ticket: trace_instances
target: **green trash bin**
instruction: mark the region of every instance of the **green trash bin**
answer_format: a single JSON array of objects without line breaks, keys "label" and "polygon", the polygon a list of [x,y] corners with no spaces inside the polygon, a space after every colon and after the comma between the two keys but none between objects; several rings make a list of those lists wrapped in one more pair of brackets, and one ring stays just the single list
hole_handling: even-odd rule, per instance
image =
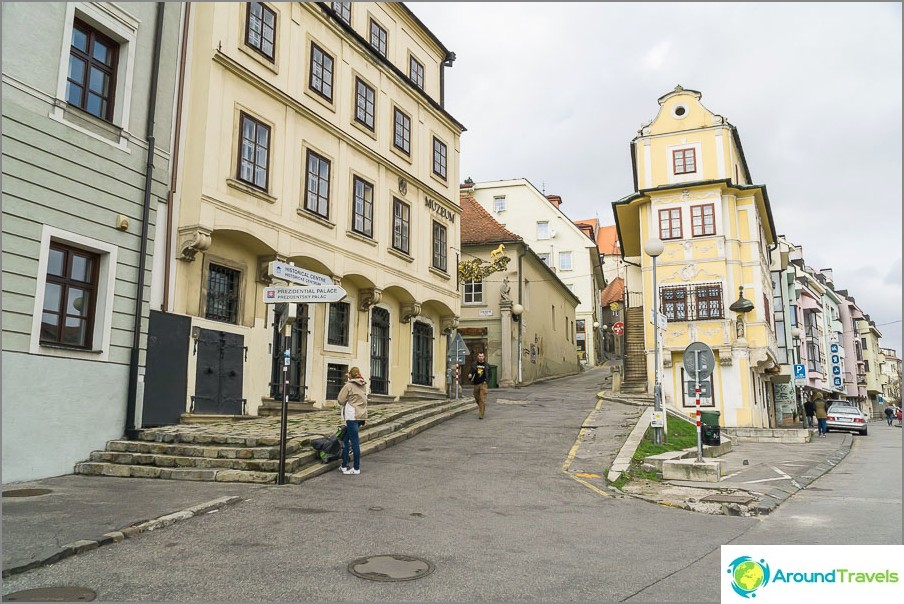
[{"label": "green trash bin", "polygon": [[489,370],[487,382],[488,382],[488,388],[498,388],[498,366],[494,365],[489,365]]},{"label": "green trash bin", "polygon": [[716,410],[701,410],[701,424],[709,426],[719,426],[720,411]]}]

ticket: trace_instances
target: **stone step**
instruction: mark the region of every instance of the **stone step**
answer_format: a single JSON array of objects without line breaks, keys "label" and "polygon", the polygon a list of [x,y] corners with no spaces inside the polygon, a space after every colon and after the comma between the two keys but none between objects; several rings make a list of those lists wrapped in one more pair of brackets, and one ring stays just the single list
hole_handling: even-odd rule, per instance
[{"label": "stone step", "polygon": [[[112,441],[107,445],[109,450],[93,452],[89,461],[76,464],[75,473],[88,475],[227,482],[271,483],[276,481],[279,451],[278,446],[241,448],[237,445],[215,447],[141,441]],[[401,437],[393,435],[418,431],[475,408],[471,398],[458,401],[443,401],[442,405],[431,404],[367,425],[361,432],[362,451],[378,451],[373,442],[382,442]],[[317,452],[310,447],[310,441],[322,435],[310,435],[287,442],[286,474],[295,474],[307,468],[323,466]]]}]

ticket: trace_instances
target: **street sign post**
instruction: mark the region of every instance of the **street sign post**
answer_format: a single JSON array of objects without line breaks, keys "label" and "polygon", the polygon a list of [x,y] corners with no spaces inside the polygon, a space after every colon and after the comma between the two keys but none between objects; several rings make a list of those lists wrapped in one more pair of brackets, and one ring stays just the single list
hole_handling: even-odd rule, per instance
[{"label": "street sign post", "polygon": [[805,381],[807,378],[807,372],[805,364],[794,364],[794,379],[797,381]]},{"label": "street sign post", "polygon": [[341,286],[335,285],[325,286],[287,287],[264,287],[263,302],[268,304],[288,302],[295,303],[330,303],[340,301],[346,297],[347,293]]},{"label": "street sign post", "polygon": [[701,409],[700,404],[702,380],[706,380],[713,372],[715,365],[715,358],[712,349],[703,342],[694,342],[687,347],[683,355],[683,363],[686,372],[693,372],[695,376],[694,386],[696,414],[697,440],[697,463],[703,462],[701,416]]},{"label": "street sign post", "polygon": [[654,309],[650,309],[650,323],[657,325],[659,329],[666,330],[668,327],[668,322],[667,318],[664,314],[660,313],[656,313]]},{"label": "street sign post", "polygon": [[271,276],[280,279],[309,286],[326,285],[332,285],[333,283],[331,278],[325,275],[278,261],[271,261],[268,265],[268,271]]},{"label": "street sign post", "polygon": [[456,332],[455,337],[449,347],[448,357],[448,361],[450,365],[454,366],[454,372],[453,377],[454,381],[455,399],[460,398],[460,367],[464,362],[466,357],[470,352],[463,339],[460,332]]},{"label": "street sign post", "polygon": [[[712,390],[711,383],[707,381],[699,383],[700,389],[700,396],[704,398],[712,398]],[[686,385],[687,397],[695,397],[697,392],[696,382],[690,381]]]},{"label": "street sign post", "polygon": [[612,326],[612,330],[615,335],[619,336],[623,335],[624,331],[624,323],[621,321],[616,321]]}]

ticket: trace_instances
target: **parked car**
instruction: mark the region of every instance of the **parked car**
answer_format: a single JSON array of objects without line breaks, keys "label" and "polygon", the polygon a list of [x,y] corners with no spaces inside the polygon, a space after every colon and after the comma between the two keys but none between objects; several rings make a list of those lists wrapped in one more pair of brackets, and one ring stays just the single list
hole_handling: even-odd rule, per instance
[{"label": "parked car", "polygon": [[826,428],[827,432],[833,430],[842,430],[859,432],[861,436],[868,436],[868,417],[860,410],[859,406],[847,401],[828,401],[828,406]]}]

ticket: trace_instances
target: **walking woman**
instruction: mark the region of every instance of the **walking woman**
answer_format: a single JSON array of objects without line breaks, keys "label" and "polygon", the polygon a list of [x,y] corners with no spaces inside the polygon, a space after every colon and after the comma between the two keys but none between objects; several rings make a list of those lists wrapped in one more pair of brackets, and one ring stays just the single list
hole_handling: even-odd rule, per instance
[{"label": "walking woman", "polygon": [[818,425],[818,436],[825,438],[827,433],[827,404],[824,395],[821,393],[817,393],[813,400],[815,408],[815,415]]},{"label": "walking woman", "polygon": [[[362,376],[359,367],[352,367],[348,373],[348,380],[339,393],[337,401],[340,406],[342,419],[346,426],[342,456],[342,463],[340,470],[345,474],[360,475],[360,454],[359,427],[367,417],[367,382]],[[354,458],[354,466],[349,468],[349,460],[350,448]]]}]

